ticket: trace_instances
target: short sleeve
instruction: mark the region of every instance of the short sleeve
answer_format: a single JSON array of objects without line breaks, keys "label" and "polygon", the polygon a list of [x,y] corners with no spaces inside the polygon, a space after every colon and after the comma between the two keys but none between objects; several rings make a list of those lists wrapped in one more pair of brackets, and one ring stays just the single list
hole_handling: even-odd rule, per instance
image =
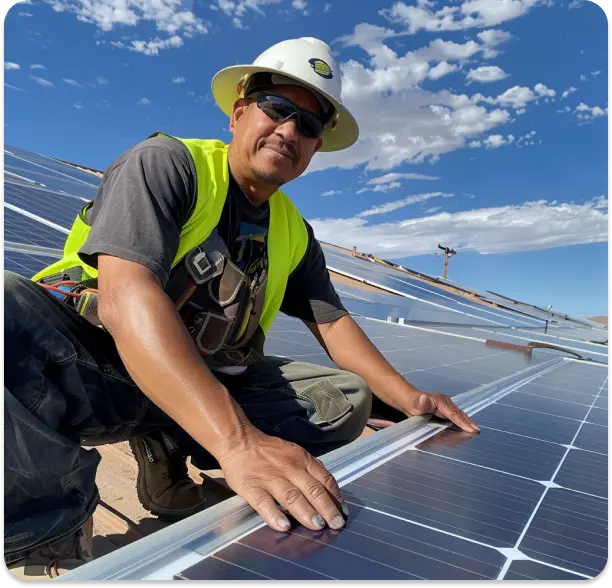
[{"label": "short sleeve", "polygon": [[186,147],[177,140],[169,137],[154,137],[142,142],[119,157],[106,171],[87,220],[91,227],[87,240],[78,252],[82,260],[96,268],[98,254],[108,254],[144,265],[156,274],[163,286],[167,283],[174,258],[178,249],[181,229],[193,210],[196,198],[196,175],[192,159]]}]

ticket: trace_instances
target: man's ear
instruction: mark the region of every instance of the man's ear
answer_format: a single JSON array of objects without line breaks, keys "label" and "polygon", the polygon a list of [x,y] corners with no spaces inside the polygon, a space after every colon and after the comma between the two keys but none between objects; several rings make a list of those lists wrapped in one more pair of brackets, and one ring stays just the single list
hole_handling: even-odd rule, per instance
[{"label": "man's ear", "polygon": [[320,137],[318,140],[317,145],[315,149],[315,154],[320,149],[323,143],[323,139]]},{"label": "man's ear", "polygon": [[239,99],[234,103],[233,108],[232,115],[230,118],[230,124],[229,129],[233,134],[237,122],[244,113],[248,106],[248,102],[243,99]]}]

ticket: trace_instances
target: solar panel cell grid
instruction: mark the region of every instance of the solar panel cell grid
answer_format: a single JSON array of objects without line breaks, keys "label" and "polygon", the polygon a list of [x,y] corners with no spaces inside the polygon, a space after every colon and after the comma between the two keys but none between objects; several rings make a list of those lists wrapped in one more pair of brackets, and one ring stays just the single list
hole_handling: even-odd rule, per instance
[{"label": "solar panel cell grid", "polygon": [[505,577],[506,580],[584,580],[585,578],[544,565],[528,560],[517,560],[512,563]]},{"label": "solar panel cell grid", "polygon": [[5,201],[20,208],[59,225],[68,230],[72,225],[76,216],[86,203],[81,199],[33,187],[5,182]]},{"label": "solar panel cell grid", "polygon": [[16,273],[25,277],[29,278],[36,273],[55,261],[55,259],[47,256],[39,256],[27,253],[5,250],[4,257],[4,270]]},{"label": "solar panel cell grid", "polygon": [[[578,492],[607,494],[607,467],[602,454],[567,447],[573,440],[575,445],[601,442],[595,431],[607,431],[607,427],[586,423],[588,406],[572,402],[573,417],[559,416],[561,401],[523,393],[521,387],[478,413],[483,432],[478,436],[468,435],[452,428],[442,432],[349,483],[342,489],[351,509],[348,529],[341,532],[324,531],[321,536],[333,537],[333,543],[318,540],[320,552],[336,556],[335,549],[344,549],[354,554],[376,555],[367,578],[386,578],[377,566],[381,564],[424,578],[471,578],[464,570],[489,578],[510,579],[528,578],[559,579],[598,575],[607,560],[607,500]],[[553,389],[556,381],[572,379],[582,382],[582,394],[593,403],[605,382],[605,370],[570,361],[557,369],[539,376],[534,381]],[[472,565],[461,565],[454,558],[459,545],[482,550],[474,559],[485,565],[481,572]],[[319,554],[316,560],[309,556],[299,562],[318,572],[325,557]],[[391,541],[386,534],[390,519],[395,527],[392,531],[410,539],[410,543]],[[264,528],[244,538],[240,542],[257,541],[273,532]],[[399,560],[394,559],[394,546],[419,554],[414,560],[405,555]],[[296,552],[283,554],[284,559],[295,560],[305,544],[294,539]],[[504,558],[500,548],[513,548],[518,560]],[[297,527],[290,536],[301,535],[312,542],[311,532]],[[367,553],[355,535],[359,532],[369,539]],[[520,407],[528,395],[542,404]],[[385,550],[377,551],[376,541],[384,541]],[[445,541],[456,541],[455,549],[448,549]],[[362,578],[355,567],[350,578]],[[489,421],[501,430],[486,427]],[[216,557],[225,558],[223,549]],[[537,426],[548,433],[537,433]]]},{"label": "solar panel cell grid", "polygon": [[519,547],[521,551],[535,559],[570,570],[593,576],[597,575],[607,563],[607,500],[581,495],[565,489],[551,489],[544,499],[528,531]]},{"label": "solar panel cell grid", "polygon": [[73,177],[73,175],[50,167],[45,163],[39,162],[31,162],[21,158],[13,156],[5,152],[5,171],[13,173],[39,183],[52,190],[60,191],[77,196],[91,199],[95,198],[97,182],[95,176],[93,182],[87,183]]},{"label": "solar panel cell grid", "polygon": [[63,249],[66,238],[66,234],[12,210],[5,207],[4,212],[4,240],[16,243],[25,243],[31,245],[36,245],[56,249]]},{"label": "solar panel cell grid", "polygon": [[322,243],[328,266],[333,269],[337,269],[381,285],[427,301],[436,303],[446,307],[461,311],[470,315],[486,321],[490,324],[524,326],[541,326],[542,322],[530,317],[519,317],[515,314],[499,309],[488,309],[463,297],[418,281],[411,278],[406,274],[380,264],[375,264],[352,256]]},{"label": "solar panel cell grid", "polygon": [[607,455],[586,451],[571,449],[564,462],[554,481],[565,488],[596,496],[603,498],[607,498],[608,488],[608,459]]}]

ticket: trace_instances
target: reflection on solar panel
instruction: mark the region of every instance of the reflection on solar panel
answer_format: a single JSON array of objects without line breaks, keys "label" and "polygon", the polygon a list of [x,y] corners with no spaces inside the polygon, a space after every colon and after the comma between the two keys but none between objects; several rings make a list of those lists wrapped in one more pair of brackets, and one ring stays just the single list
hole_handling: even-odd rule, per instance
[{"label": "reflection on solar panel", "polygon": [[82,197],[89,201],[94,198],[97,190],[98,178],[92,174],[87,174],[87,181],[76,175],[86,173],[56,161],[51,168],[47,162],[35,161],[29,158],[15,156],[5,149],[4,157],[5,167],[5,173],[10,178],[18,179],[22,178],[30,182],[36,182],[51,190]]},{"label": "reflection on solar panel", "polygon": [[353,256],[329,245],[322,244],[328,267],[342,274],[352,276],[368,281],[368,283],[378,285],[407,297],[412,297],[446,309],[451,309],[465,314],[473,318],[479,318],[493,325],[503,325],[529,327],[544,327],[544,322],[528,316],[522,316],[502,309],[486,308],[459,295],[427,285],[412,278],[407,274],[381,264],[376,264]]},{"label": "reflection on solar panel", "polygon": [[7,249],[5,244],[4,265],[4,269],[21,275],[27,278],[31,277],[61,257],[61,253],[55,257],[51,257],[46,255],[39,255],[22,251],[11,251]]},{"label": "reflection on solar panel", "polygon": [[[325,245],[329,266],[386,288],[387,292],[360,289],[342,282],[337,289],[356,320],[396,369],[419,389],[449,394],[467,414],[475,414],[482,430],[479,436],[468,435],[433,417],[414,417],[361,439],[322,458],[341,485],[351,511],[345,530],[312,532],[295,524],[288,534],[272,532],[238,496],[114,552],[66,575],[66,579],[537,579],[584,579],[598,575],[607,561],[607,366],[573,360],[556,351],[535,349],[531,355],[485,344],[487,338],[525,346],[531,340],[557,344],[600,362],[607,362],[607,346],[591,342],[608,335],[568,321],[553,329],[537,317],[482,305],[383,265],[366,262]],[[29,277],[60,256],[66,234],[84,201],[94,196],[97,179],[49,158],[14,149],[7,159],[5,182],[5,268]],[[265,353],[324,365],[335,366],[306,327],[296,320],[280,315],[268,333]]]}]

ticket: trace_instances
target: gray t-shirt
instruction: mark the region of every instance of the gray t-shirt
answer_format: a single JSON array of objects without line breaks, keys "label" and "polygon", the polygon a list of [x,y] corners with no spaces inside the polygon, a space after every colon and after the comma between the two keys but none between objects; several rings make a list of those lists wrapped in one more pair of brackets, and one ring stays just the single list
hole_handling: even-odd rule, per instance
[{"label": "gray t-shirt", "polygon": [[[165,288],[172,273],[172,263],[178,249],[181,228],[192,213],[196,199],[196,171],[191,157],[185,146],[177,139],[160,136],[147,139],[119,156],[105,172],[94,203],[87,216],[91,229],[86,242],[79,251],[81,259],[96,268],[98,254],[108,254],[142,264],[155,273]],[[306,223],[309,239],[306,253],[302,261],[289,278],[281,310],[287,314],[308,322],[325,323],[347,314],[332,284],[326,267],[324,255],[310,225]],[[264,254],[263,248],[257,245],[263,242],[269,223],[269,204],[256,207],[248,200],[230,172],[230,184],[223,212],[218,227],[219,233],[229,247],[233,262],[240,266],[253,263],[256,257]]]}]

